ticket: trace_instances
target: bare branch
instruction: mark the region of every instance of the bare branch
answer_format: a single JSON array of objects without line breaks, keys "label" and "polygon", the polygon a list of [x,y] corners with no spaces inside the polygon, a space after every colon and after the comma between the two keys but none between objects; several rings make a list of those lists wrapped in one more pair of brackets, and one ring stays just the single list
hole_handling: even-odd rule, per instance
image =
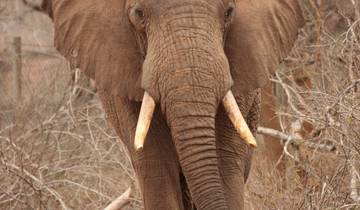
[{"label": "bare branch", "polygon": [[59,193],[54,190],[50,188],[39,179],[26,170],[18,167],[18,166],[11,164],[9,164],[3,161],[3,162],[5,165],[5,166],[18,172],[19,173],[23,173],[28,177],[31,179],[40,186],[45,189],[52,195],[56,198],[56,199],[61,205],[63,210],[70,210],[65,203],[62,198],[59,194]]},{"label": "bare branch", "polygon": [[320,149],[320,150],[332,152],[332,151],[336,150],[336,147],[334,145],[330,145],[325,143],[319,144],[313,142],[307,141],[306,142],[303,138],[297,137],[299,135],[287,134],[285,133],[274,129],[262,127],[258,127],[257,132],[260,134],[271,136],[280,140],[285,140],[283,141],[289,142],[289,141],[295,144],[300,145],[298,144],[303,144],[312,149]]},{"label": "bare branch", "polygon": [[129,204],[131,195],[132,193],[132,187],[129,187],[124,193],[107,206],[104,210],[120,210],[125,207],[125,206]]}]

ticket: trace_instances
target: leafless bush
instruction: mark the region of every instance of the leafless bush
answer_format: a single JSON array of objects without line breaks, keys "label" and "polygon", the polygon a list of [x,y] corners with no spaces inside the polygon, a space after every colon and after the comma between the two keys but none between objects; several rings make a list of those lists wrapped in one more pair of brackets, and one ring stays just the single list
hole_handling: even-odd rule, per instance
[{"label": "leafless bush", "polygon": [[[279,136],[285,140],[283,158],[287,160],[286,180],[279,180],[276,172],[266,173],[255,166],[249,188],[249,207],[255,209],[356,209],[360,207],[360,78],[360,18],[358,9],[355,9],[353,13],[344,13],[338,7],[337,11],[345,25],[331,32],[325,24],[328,13],[321,10],[316,1],[305,1],[305,11],[308,11],[308,21],[292,54],[286,61],[281,70],[272,80],[276,85],[278,93],[282,106],[278,111],[281,120],[282,130]],[[293,128],[304,123],[311,124],[311,130],[303,136],[297,136]],[[353,4],[352,8],[359,8],[359,1],[341,2]],[[301,78],[311,78],[311,86],[307,85]],[[323,0],[323,4],[329,3]]]},{"label": "leafless bush", "polygon": [[[92,100],[77,106],[73,102],[72,95],[67,94],[62,102],[47,113],[36,113],[38,104],[25,107],[18,105],[7,114],[13,115],[11,122],[1,127],[0,134],[0,209],[100,209],[117,197],[134,182],[133,172],[124,148],[113,133],[107,127],[98,100]],[[133,205],[139,205],[139,201],[134,200]],[[69,93],[77,92],[69,90]]]}]

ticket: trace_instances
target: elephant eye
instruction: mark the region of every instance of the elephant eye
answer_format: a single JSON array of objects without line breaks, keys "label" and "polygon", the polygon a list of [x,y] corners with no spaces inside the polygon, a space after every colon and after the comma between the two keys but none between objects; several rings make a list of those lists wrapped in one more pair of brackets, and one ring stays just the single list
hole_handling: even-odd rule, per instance
[{"label": "elephant eye", "polygon": [[132,8],[131,9],[129,14],[129,18],[131,22],[136,29],[140,31],[143,31],[145,29],[146,21],[146,17],[145,10],[139,5],[137,5]]},{"label": "elephant eye", "polygon": [[233,11],[234,13],[234,8],[232,7],[230,7],[226,10],[225,15],[226,20],[227,20],[232,17]]},{"label": "elephant eye", "polygon": [[144,11],[140,9],[135,9],[135,14],[140,18],[144,18],[145,16]]}]

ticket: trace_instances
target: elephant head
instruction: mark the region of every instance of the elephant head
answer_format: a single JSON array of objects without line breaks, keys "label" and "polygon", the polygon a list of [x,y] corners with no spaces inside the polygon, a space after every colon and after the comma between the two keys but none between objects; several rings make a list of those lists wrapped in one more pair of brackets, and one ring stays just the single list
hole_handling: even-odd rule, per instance
[{"label": "elephant head", "polygon": [[193,199],[198,209],[227,209],[219,172],[215,141],[215,118],[219,105],[223,104],[241,137],[254,145],[253,138],[242,117],[234,98],[265,85],[268,79],[268,75],[275,71],[280,62],[290,50],[303,23],[302,14],[297,0],[112,0],[49,0],[42,4],[53,19],[55,27],[55,44],[60,53],[96,82],[97,88],[101,91],[106,91],[114,95],[136,101],[143,101],[135,141],[138,148],[142,147],[155,105],[160,106],[170,128],[181,166],[187,181]]}]

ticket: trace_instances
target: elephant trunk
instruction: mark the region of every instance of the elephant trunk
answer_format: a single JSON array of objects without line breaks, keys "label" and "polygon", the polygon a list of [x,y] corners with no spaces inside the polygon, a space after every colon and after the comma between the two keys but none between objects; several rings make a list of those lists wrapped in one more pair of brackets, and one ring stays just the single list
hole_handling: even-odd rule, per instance
[{"label": "elephant trunk", "polygon": [[181,166],[197,209],[204,210],[217,210],[228,209],[225,200],[224,192],[222,187],[218,163],[218,158],[216,149],[215,132],[215,118],[217,107],[216,97],[213,92],[206,88],[198,88],[190,87],[188,88],[182,88],[174,90],[169,94],[167,100],[172,101],[166,105],[166,115],[169,123]]},{"label": "elephant trunk", "polygon": [[[180,163],[194,203],[199,210],[228,210],[221,179],[216,148],[215,127],[215,119],[218,106],[232,85],[232,81],[228,62],[223,49],[223,33],[212,25],[218,20],[210,18],[213,16],[208,6],[194,5],[189,0],[187,5],[178,6],[168,11],[169,15],[164,15],[164,19],[159,25],[154,25],[147,31],[162,31],[156,35],[149,33],[147,53],[143,66],[142,86],[153,99],[150,104],[160,103],[162,111],[170,128]],[[146,111],[145,105],[143,105],[145,111],[141,120],[147,123],[152,111]],[[139,136],[143,136],[139,130]]]},{"label": "elephant trunk", "polygon": [[157,38],[149,37],[148,53],[144,62],[143,69],[142,86],[146,91],[140,113],[135,142],[136,150],[141,148],[151,121],[151,117],[156,103],[160,103],[162,111],[170,128],[181,166],[191,194],[198,210],[217,210],[228,209],[221,180],[216,148],[215,127],[215,120],[219,103],[223,103],[230,118],[239,134],[250,145],[255,147],[256,143],[243,118],[230,89],[232,81],[228,62],[224,53],[221,39],[216,31],[208,32],[207,21],[204,20],[204,25],[185,27],[187,22],[177,22],[180,17],[162,28],[163,33],[158,34]]}]

